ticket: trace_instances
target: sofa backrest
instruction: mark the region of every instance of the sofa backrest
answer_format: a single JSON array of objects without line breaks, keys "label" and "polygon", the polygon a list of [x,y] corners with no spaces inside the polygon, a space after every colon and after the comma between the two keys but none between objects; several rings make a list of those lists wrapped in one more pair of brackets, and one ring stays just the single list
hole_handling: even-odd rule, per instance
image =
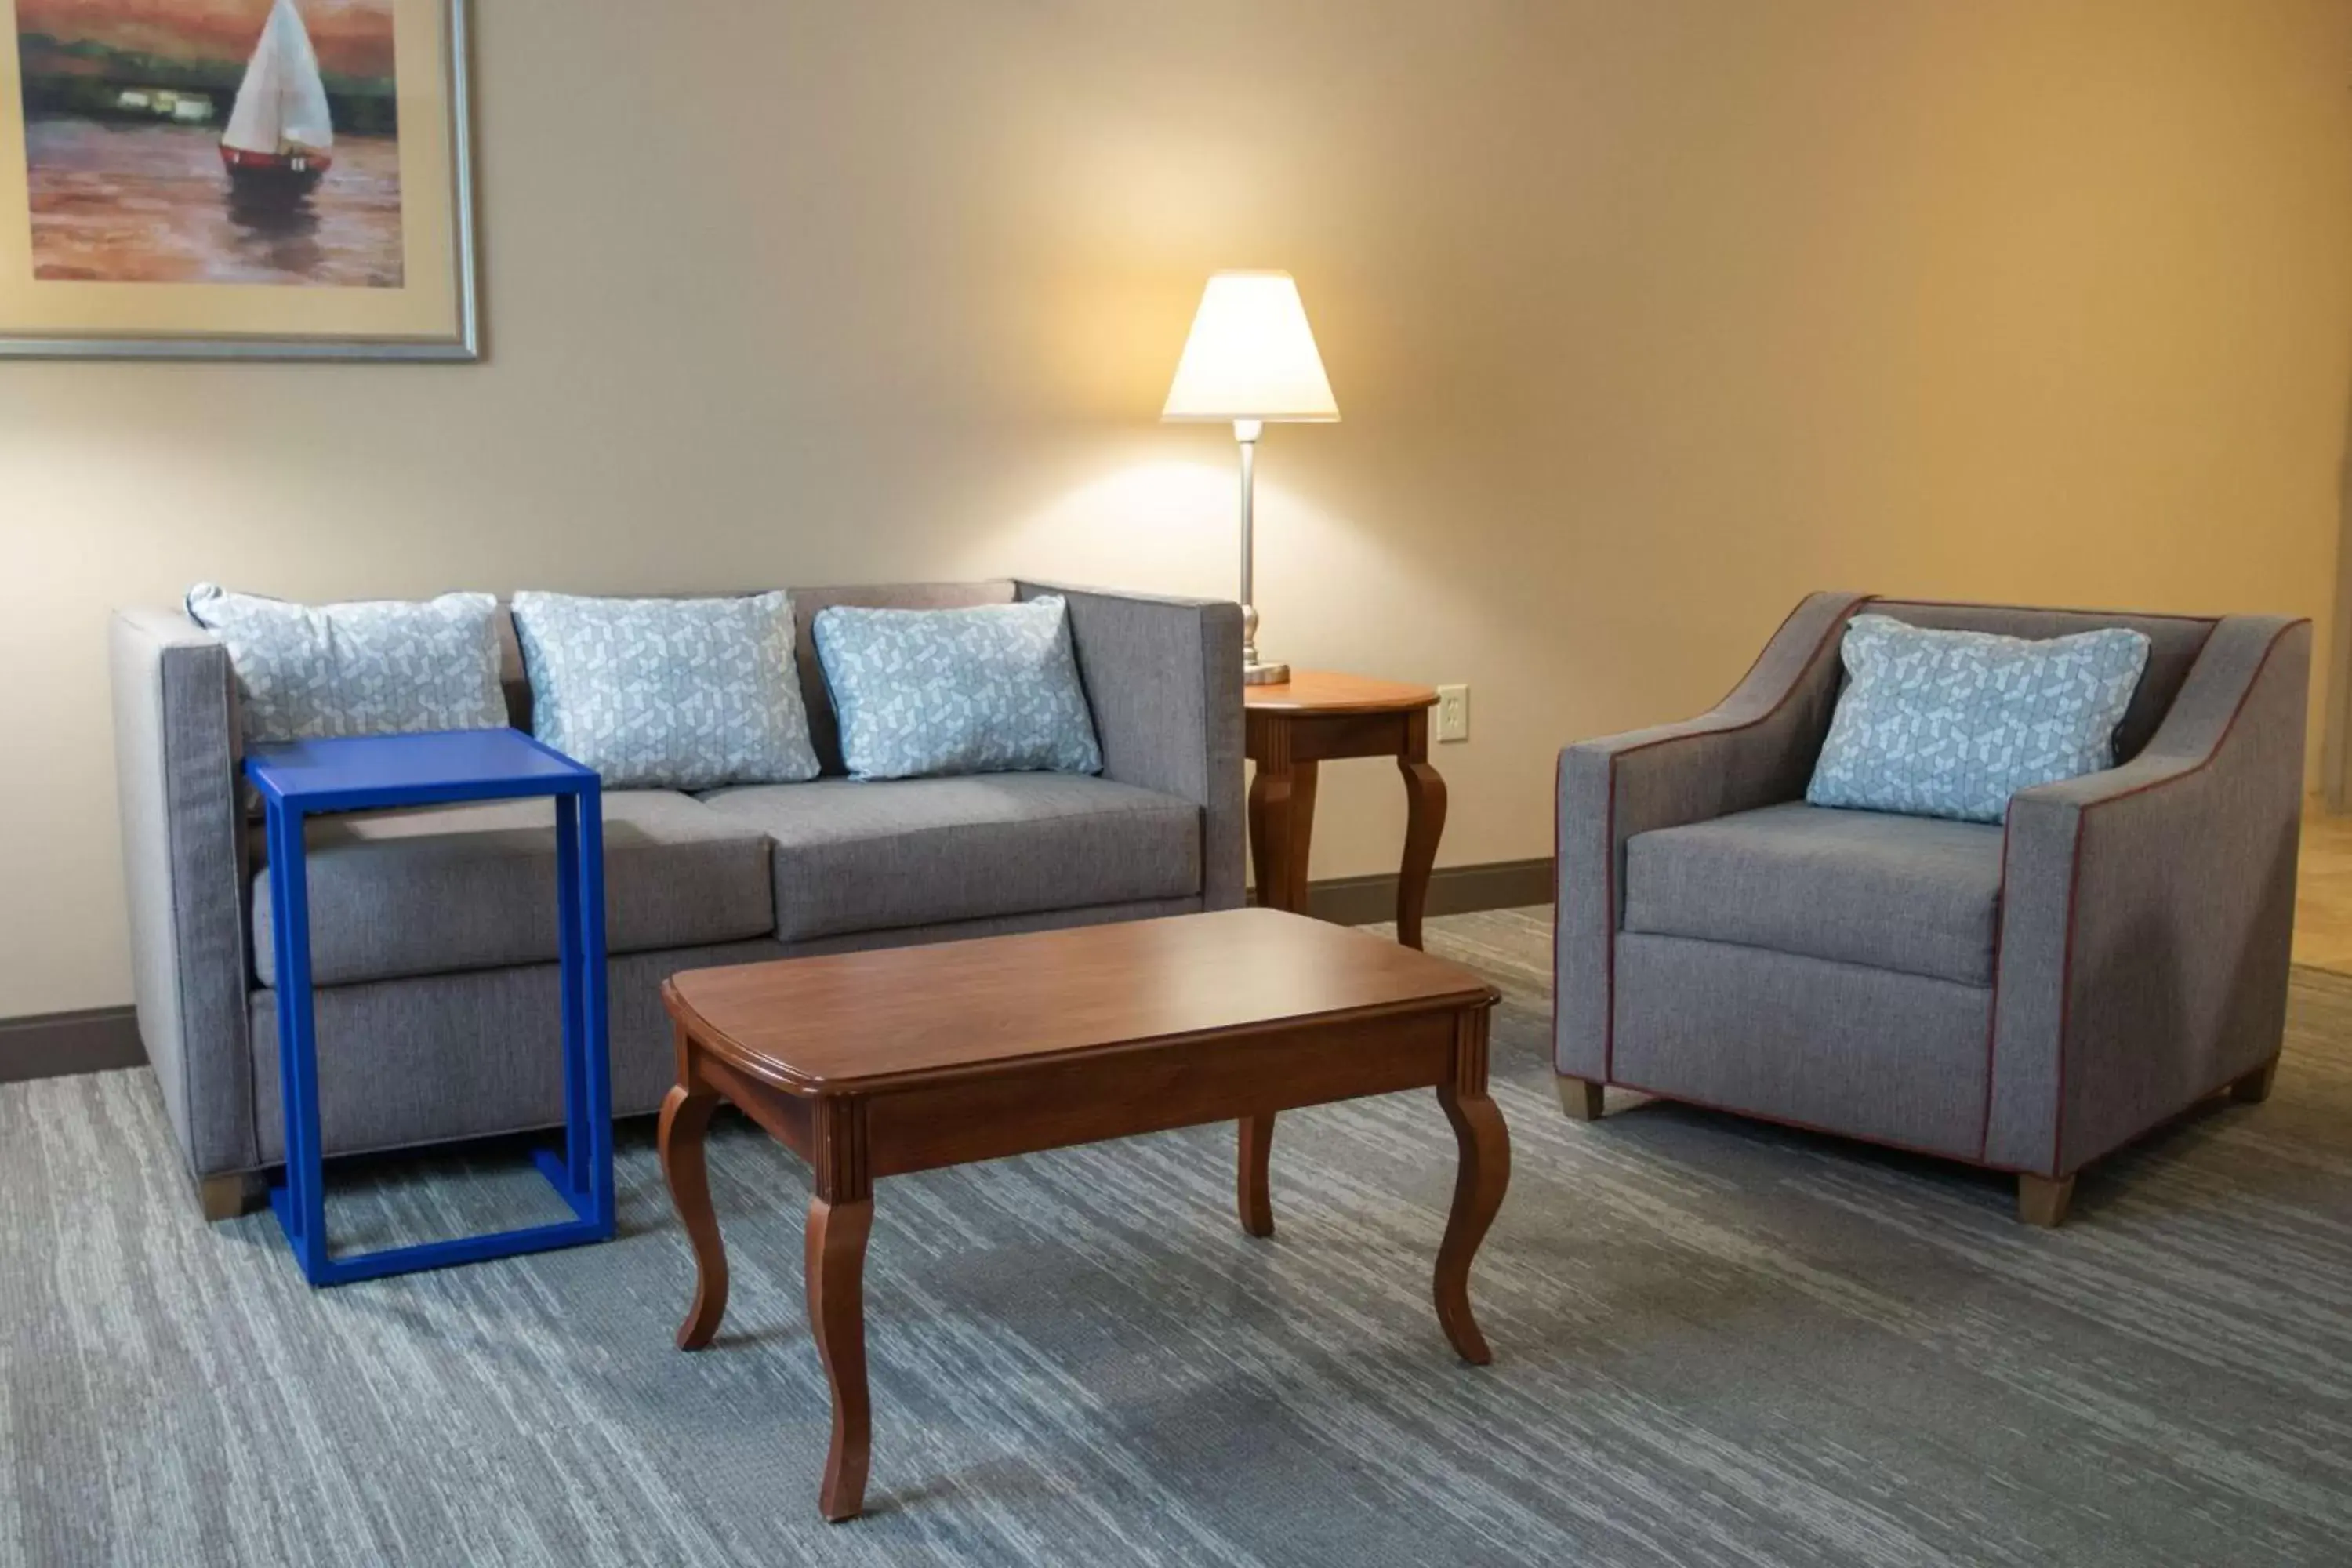
[{"label": "sofa backrest", "polygon": [[[795,658],[814,748],[824,773],[835,775],[846,772],[841,752],[837,721],[814,648],[811,628],[817,612],[834,605],[876,608],[923,609],[959,608],[1013,602],[1016,585],[1008,579],[964,583],[876,585],[791,590],[795,619]],[[501,679],[511,723],[528,732],[532,723],[531,692],[509,612],[502,604],[498,621],[501,647]],[[710,595],[676,595],[681,598]]]},{"label": "sofa backrest", "polygon": [[1859,608],[1927,628],[1979,631],[2038,640],[2117,626],[2138,631],[2150,637],[2148,659],[2142,679],[2115,734],[2116,763],[2131,761],[2144,747],[2166,717],[2216,623],[2215,618],[1880,599],[1873,599]]}]

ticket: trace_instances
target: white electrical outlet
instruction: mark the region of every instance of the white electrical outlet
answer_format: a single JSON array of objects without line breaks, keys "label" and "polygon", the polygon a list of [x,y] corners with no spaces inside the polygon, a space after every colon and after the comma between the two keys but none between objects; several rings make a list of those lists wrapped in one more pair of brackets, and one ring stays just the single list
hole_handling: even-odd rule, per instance
[{"label": "white electrical outlet", "polygon": [[1439,699],[1435,712],[1435,738],[1440,743],[1464,742],[1469,739],[1469,688],[1465,685],[1448,685],[1436,688]]}]

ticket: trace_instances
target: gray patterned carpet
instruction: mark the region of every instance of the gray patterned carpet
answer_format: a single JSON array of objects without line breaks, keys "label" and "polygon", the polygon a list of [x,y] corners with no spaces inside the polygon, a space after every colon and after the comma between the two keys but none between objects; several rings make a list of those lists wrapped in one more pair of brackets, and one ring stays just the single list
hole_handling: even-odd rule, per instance
[{"label": "gray patterned carpet", "polygon": [[[727,1334],[699,1357],[669,1348],[690,1268],[643,1132],[624,1139],[622,1239],[612,1246],[312,1294],[261,1216],[209,1230],[194,1217],[143,1072],[0,1088],[0,1563],[1023,1563],[2233,1564],[2352,1563],[2352,980],[2298,971],[2289,1054],[2270,1105],[2204,1111],[2085,1178],[2073,1225],[2051,1235],[2012,1225],[2005,1185],[1963,1171],[1630,1099],[1597,1127],[1559,1117],[1545,1068],[1547,926],[1534,910],[1439,921],[1434,945],[1502,983],[1496,1088],[1516,1142],[1513,1188],[1473,1280],[1495,1365],[1459,1365],[1436,1329],[1425,1289],[1451,1180],[1452,1140],[1427,1095],[1285,1117],[1276,1151],[1276,1238],[1252,1243],[1232,1218],[1231,1130],[1210,1129],[883,1184],[867,1271],[877,1445],[868,1517],[829,1528],[814,1512],[826,1407],[799,1303],[801,1179],[783,1154],[739,1126],[713,1139],[712,1173],[737,1274]],[[376,1241],[519,1214],[523,1187],[493,1165],[446,1162],[372,1175],[338,1202],[342,1232]]]}]

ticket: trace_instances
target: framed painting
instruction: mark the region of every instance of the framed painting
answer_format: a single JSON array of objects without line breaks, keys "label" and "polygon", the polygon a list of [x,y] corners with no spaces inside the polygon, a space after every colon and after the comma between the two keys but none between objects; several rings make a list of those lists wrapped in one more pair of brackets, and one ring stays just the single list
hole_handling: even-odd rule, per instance
[{"label": "framed painting", "polygon": [[0,42],[0,355],[60,357],[469,360],[478,357],[464,0],[0,0],[9,36]]}]

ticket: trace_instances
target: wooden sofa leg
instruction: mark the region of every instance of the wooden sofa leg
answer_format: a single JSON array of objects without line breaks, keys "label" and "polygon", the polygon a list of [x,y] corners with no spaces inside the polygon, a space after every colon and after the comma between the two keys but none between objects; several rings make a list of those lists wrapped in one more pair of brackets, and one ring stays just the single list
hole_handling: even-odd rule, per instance
[{"label": "wooden sofa leg", "polygon": [[261,1206],[262,1186],[257,1177],[248,1172],[199,1178],[197,1193],[203,1217],[209,1223],[237,1218]]},{"label": "wooden sofa leg", "polygon": [[2267,1100],[2271,1093],[2279,1059],[2275,1056],[2261,1067],[2232,1082],[2228,1091],[2231,1100],[2239,1103],[2258,1104]]},{"label": "wooden sofa leg", "polygon": [[1570,1076],[1557,1076],[1556,1084],[1564,1113],[1570,1119],[1585,1121],[1598,1121],[1603,1115],[1603,1085]]},{"label": "wooden sofa leg", "polygon": [[2055,1179],[2022,1173],[2017,1179],[2018,1218],[2021,1223],[2046,1227],[2056,1227],[2064,1221],[2075,1184],[2074,1175]]}]

